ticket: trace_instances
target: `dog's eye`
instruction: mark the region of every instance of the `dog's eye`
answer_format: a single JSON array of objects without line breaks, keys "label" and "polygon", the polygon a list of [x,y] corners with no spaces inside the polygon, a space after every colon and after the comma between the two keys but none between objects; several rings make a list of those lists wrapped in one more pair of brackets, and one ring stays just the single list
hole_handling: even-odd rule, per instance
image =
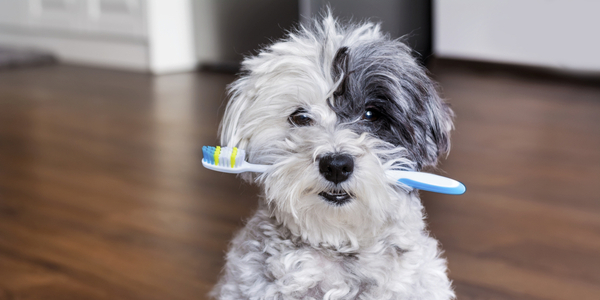
[{"label": "dog's eye", "polygon": [[361,118],[361,120],[365,120],[371,122],[378,120],[380,116],[381,115],[379,111],[373,107],[367,107],[364,113]]},{"label": "dog's eye", "polygon": [[313,120],[310,117],[307,112],[303,110],[299,110],[290,115],[289,120],[293,125],[300,126],[309,126],[313,124]]}]

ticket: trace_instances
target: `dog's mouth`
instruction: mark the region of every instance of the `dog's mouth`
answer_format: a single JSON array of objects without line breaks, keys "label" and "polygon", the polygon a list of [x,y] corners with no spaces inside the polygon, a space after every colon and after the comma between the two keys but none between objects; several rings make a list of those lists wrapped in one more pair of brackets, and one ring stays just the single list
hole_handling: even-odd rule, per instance
[{"label": "dog's mouth", "polygon": [[341,205],[346,203],[348,202],[352,199],[352,195],[342,190],[338,191],[332,191],[327,192],[323,191],[318,194],[327,201],[337,205]]}]

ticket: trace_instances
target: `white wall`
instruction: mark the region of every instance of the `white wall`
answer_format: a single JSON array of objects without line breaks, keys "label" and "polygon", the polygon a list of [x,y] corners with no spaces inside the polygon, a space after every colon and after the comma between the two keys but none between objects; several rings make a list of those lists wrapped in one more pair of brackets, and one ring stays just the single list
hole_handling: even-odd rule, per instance
[{"label": "white wall", "polygon": [[600,73],[600,1],[594,0],[434,0],[434,51],[438,57],[467,59],[498,62],[502,62],[588,72]]},{"label": "white wall", "polygon": [[148,33],[149,68],[154,74],[159,74],[190,71],[195,69],[197,62],[194,41],[194,37],[193,8],[191,0],[171,0],[167,1],[161,0],[146,0],[148,8],[148,22],[147,20]]}]

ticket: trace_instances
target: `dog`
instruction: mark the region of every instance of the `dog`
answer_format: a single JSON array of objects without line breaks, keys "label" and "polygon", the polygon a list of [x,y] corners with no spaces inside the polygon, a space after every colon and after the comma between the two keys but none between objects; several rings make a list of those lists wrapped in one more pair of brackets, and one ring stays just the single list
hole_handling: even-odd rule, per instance
[{"label": "dog", "polygon": [[384,175],[387,169],[418,170],[436,165],[439,157],[449,151],[453,116],[451,108],[438,94],[438,88],[414,58],[408,46],[381,33],[379,25],[367,22],[356,24],[342,24],[329,13],[291,32],[284,38],[243,61],[241,76],[229,86],[229,99],[220,128],[221,145],[246,149],[248,162],[271,165],[264,174],[244,173],[242,179],[258,184],[262,190],[258,209],[232,241],[221,278],[210,295],[219,299],[454,299],[454,294],[437,240],[429,236],[418,191],[393,181]]}]

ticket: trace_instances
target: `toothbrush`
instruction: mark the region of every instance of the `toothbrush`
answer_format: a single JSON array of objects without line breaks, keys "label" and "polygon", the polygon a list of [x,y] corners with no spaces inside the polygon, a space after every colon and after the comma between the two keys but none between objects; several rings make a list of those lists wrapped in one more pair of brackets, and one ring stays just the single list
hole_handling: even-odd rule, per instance
[{"label": "toothbrush", "polygon": [[[232,173],[236,174],[246,172],[254,172],[261,173],[266,171],[269,167],[268,165],[252,164],[245,161],[245,151],[239,148],[202,146],[203,156],[202,164],[205,168],[219,172]],[[465,193],[466,189],[465,185],[458,181],[449,178],[434,174],[422,172],[412,171],[388,170],[385,174],[391,179],[416,189],[439,193],[457,195]]]},{"label": "toothbrush", "polygon": [[267,165],[252,164],[245,161],[245,151],[237,148],[223,147],[218,146],[214,147],[208,146],[202,146],[203,156],[202,163],[204,167],[215,171],[236,174],[246,172],[256,172],[261,173],[266,171],[269,166]]}]

